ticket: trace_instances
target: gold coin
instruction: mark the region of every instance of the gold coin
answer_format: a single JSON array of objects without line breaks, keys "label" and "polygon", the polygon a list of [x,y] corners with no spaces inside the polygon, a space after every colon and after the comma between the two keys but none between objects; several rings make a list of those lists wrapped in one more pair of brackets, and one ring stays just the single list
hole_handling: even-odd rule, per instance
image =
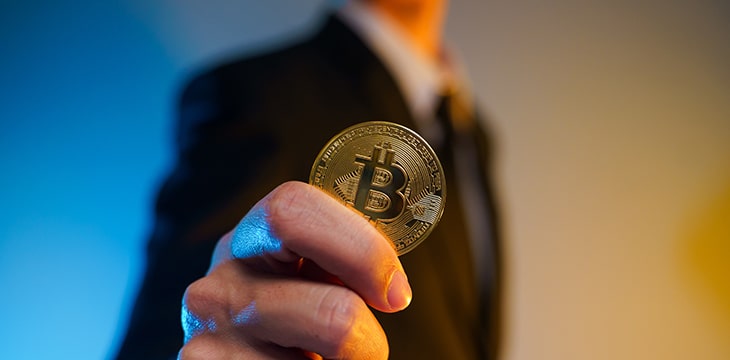
[{"label": "gold coin", "polygon": [[410,252],[427,237],[441,218],[445,204],[446,189],[443,169],[433,149],[415,131],[398,124],[380,121],[373,121],[358,124],[344,130],[332,138],[320,152],[311,170],[309,183],[323,190],[360,213],[392,241],[399,255]]}]

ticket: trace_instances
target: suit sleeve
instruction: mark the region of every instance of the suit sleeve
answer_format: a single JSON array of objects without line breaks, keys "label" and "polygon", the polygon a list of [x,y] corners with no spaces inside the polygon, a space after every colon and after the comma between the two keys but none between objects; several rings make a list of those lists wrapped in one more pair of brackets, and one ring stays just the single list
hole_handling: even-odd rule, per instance
[{"label": "suit sleeve", "polygon": [[177,157],[175,166],[161,187],[155,207],[155,224],[147,245],[145,275],[130,320],[129,327],[117,358],[122,359],[173,359],[182,345],[183,335],[180,323],[181,299],[187,286],[204,275],[208,268],[211,254],[217,240],[234,226],[265,190],[252,191],[256,170],[266,163],[266,153],[262,148],[275,148],[275,139],[252,120],[251,113],[242,109],[256,109],[245,102],[245,89],[234,88],[222,80],[231,77],[212,72],[195,79],[186,87],[180,99],[177,135]]}]

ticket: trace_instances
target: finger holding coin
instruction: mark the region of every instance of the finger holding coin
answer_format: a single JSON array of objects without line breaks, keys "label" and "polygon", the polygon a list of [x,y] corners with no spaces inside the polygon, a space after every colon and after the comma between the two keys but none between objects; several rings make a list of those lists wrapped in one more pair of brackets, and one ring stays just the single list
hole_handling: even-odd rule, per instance
[{"label": "finger holding coin", "polygon": [[[314,354],[326,358],[351,359],[386,359],[388,355],[387,339],[371,308],[387,312],[397,312],[409,306],[412,294],[405,272],[397,256],[413,250],[433,229],[443,213],[446,192],[443,172],[434,152],[420,136],[403,126],[385,122],[368,122],[348,128],[333,138],[320,153],[311,171],[310,184],[325,191],[321,192],[306,184],[293,182],[281,185],[254,206],[235,229],[218,242],[208,274],[187,288],[182,311],[186,340],[179,357],[185,359],[220,353],[222,358],[234,354],[247,358],[300,358]],[[310,277],[304,272],[307,262],[339,281],[319,281],[320,276]],[[361,217],[340,204],[355,210]]]}]

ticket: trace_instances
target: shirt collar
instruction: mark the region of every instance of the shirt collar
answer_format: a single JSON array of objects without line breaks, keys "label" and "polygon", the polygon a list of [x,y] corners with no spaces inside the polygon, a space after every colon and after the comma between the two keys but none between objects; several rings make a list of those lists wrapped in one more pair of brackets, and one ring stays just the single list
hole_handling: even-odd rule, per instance
[{"label": "shirt collar", "polygon": [[442,89],[445,87],[444,74],[439,65],[433,61],[421,55],[405,37],[401,31],[387,19],[365,4],[355,1],[350,1],[338,10],[338,16],[353,29],[382,61],[394,77],[403,95],[412,114],[417,122],[430,118]]},{"label": "shirt collar", "polygon": [[419,131],[429,141],[440,143],[442,130],[434,117],[435,111],[441,96],[457,94],[462,104],[468,109],[473,109],[473,101],[465,68],[458,54],[447,48],[443,48],[439,62],[427,57],[415,49],[403,33],[388,19],[378,13],[368,5],[358,1],[350,1],[338,9],[337,14],[371,49],[392,74],[405,100]]}]

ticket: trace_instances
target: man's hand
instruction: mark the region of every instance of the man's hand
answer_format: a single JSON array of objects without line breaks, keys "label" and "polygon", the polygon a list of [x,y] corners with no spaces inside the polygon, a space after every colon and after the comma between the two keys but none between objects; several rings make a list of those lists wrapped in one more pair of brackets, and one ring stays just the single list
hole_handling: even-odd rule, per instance
[{"label": "man's hand", "polygon": [[363,218],[314,187],[297,181],[281,185],[256,204],[233,231],[224,236],[217,244],[208,274],[189,286],[184,297],[182,318],[186,344],[180,351],[180,359],[292,359],[323,358],[330,359],[386,359],[388,355],[387,339],[382,329],[367,305],[384,312],[400,311],[409,305],[411,290],[403,269],[390,242]]}]

